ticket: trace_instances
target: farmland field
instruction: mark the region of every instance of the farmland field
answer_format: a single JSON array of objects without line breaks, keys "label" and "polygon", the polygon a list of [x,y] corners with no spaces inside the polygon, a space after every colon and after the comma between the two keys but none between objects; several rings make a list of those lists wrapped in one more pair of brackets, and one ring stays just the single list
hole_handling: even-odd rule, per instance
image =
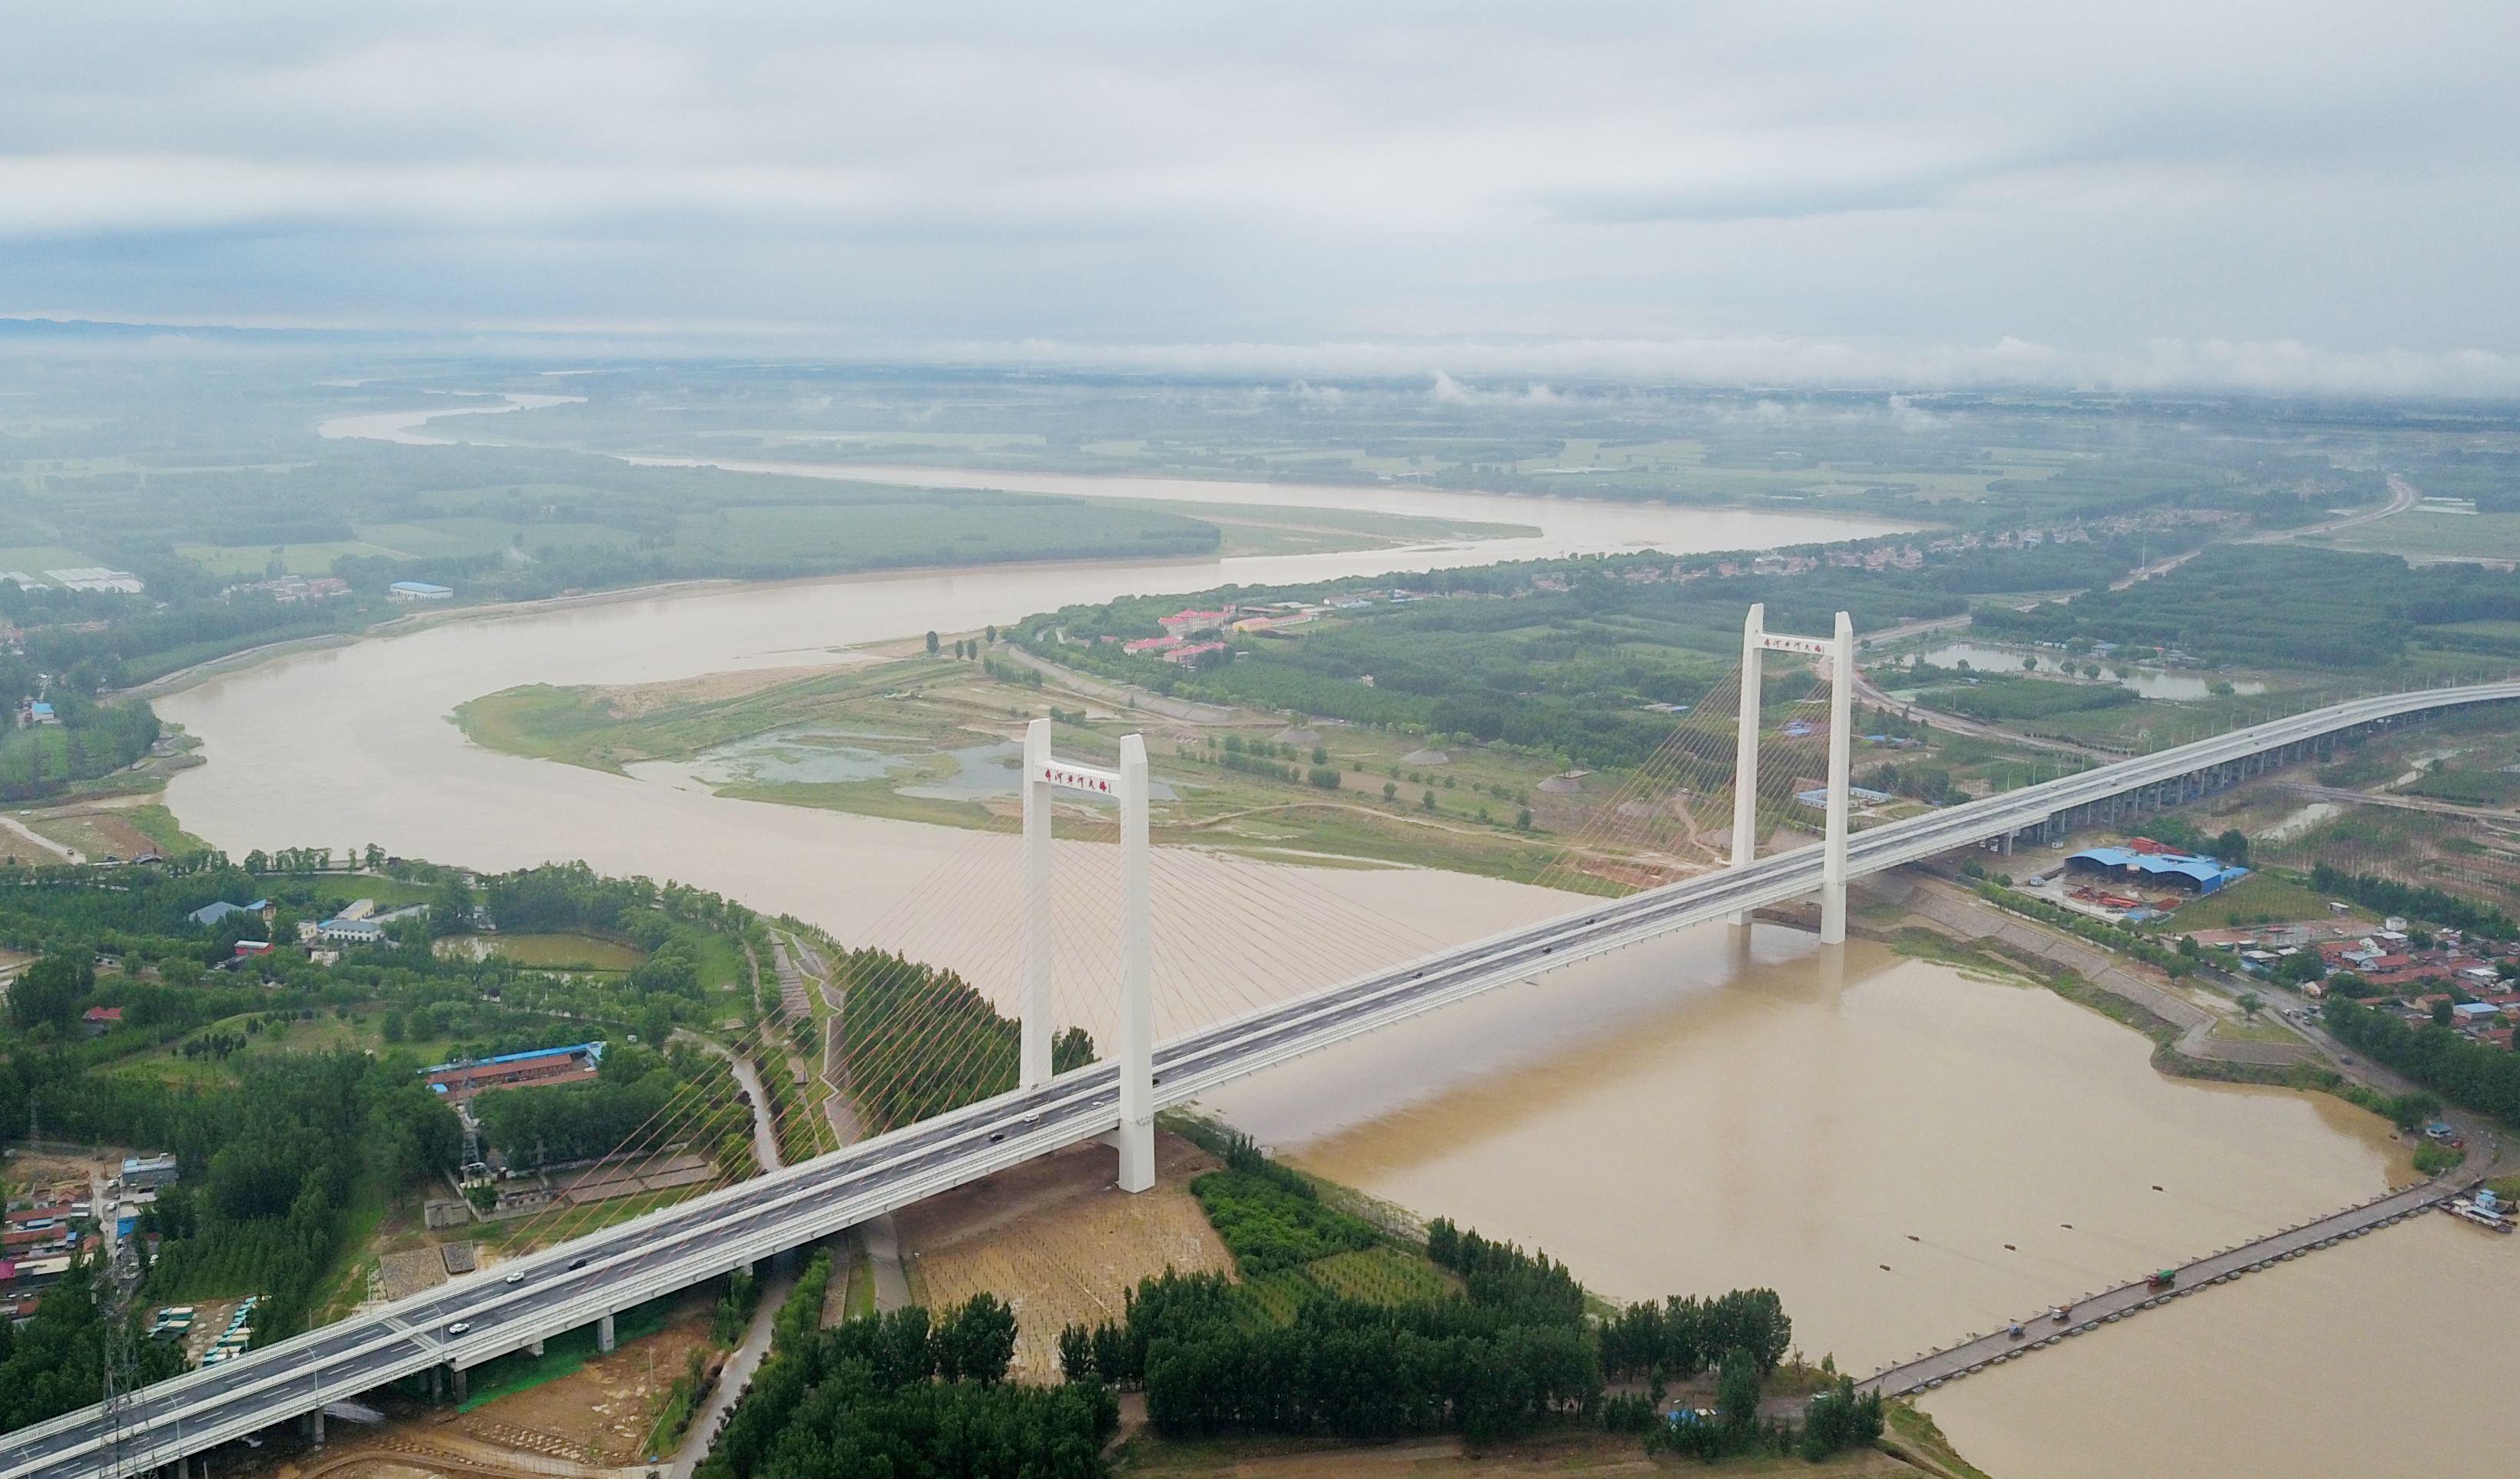
[{"label": "farmland field", "polygon": [[1232,1260],[1187,1188],[1190,1180],[1219,1164],[1191,1143],[1166,1134],[1157,1137],[1157,1183],[1149,1191],[1132,1196],[1111,1187],[1112,1151],[1097,1143],[1073,1147],[915,1205],[895,1215],[905,1250],[914,1253],[932,1307],[948,1306],[984,1290],[1008,1301],[1020,1326],[1011,1374],[1017,1380],[1048,1383],[1058,1379],[1058,1337],[1063,1325],[1120,1320],[1124,1291],[1171,1267],[1186,1273],[1233,1269]]}]

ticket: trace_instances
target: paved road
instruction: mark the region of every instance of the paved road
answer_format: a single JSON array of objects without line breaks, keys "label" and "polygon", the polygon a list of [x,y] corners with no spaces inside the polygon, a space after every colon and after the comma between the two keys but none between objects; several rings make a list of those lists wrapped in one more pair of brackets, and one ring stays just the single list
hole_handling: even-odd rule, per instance
[{"label": "paved road", "polygon": [[2393,497],[2387,505],[2303,528],[2270,531],[2252,537],[2248,542],[2278,542],[2313,535],[2321,535],[2364,524],[2411,511],[2421,500],[2420,491],[2400,475],[2390,474],[2386,480]]},{"label": "paved road", "polygon": [[[1049,1152],[1105,1135],[1119,1126],[1116,1067],[1104,1062],[887,1134],[520,1259],[146,1390],[125,1412],[125,1456],[161,1463],[444,1363],[470,1366]],[[1594,901],[1573,914],[1374,973],[1160,1044],[1154,1054],[1155,1108],[1183,1102],[1216,1086],[1460,1000],[1682,928],[1803,896],[1818,886],[1822,851],[1814,846],[1615,900]],[[2043,823],[2050,814],[2336,730],[2452,704],[2520,698],[2520,682],[2364,698],[1869,829],[1850,841],[1850,876],[1861,876]],[[100,1411],[92,1407],[0,1437],[0,1479],[90,1475],[105,1465]]]},{"label": "paved road", "polygon": [[1899,700],[1884,691],[1869,677],[1859,671],[1855,696],[1866,703],[1924,720],[1938,729],[1969,737],[1986,739],[2106,762],[2124,757],[2073,741],[2035,736],[1950,712]]},{"label": "paved road", "polygon": [[676,1035],[728,1061],[734,1075],[749,1098],[754,1136],[755,1157],[764,1172],[780,1170],[783,1163],[775,1116],[759,1076],[757,1065],[752,1058],[698,1034],[678,1029]]},{"label": "paved road", "polygon": [[2520,823],[2520,812],[2382,792],[2372,792],[2299,783],[2288,784],[2284,788],[2308,798],[2356,805],[2371,805],[2507,824]]},{"label": "paved road", "polygon": [[718,1383],[700,1410],[694,1414],[684,1442],[664,1471],[674,1479],[688,1479],[714,1444],[718,1431],[733,1412],[770,1350],[778,1313],[797,1282],[797,1273],[781,1269],[764,1279],[758,1308],[742,1341],[723,1367]]}]

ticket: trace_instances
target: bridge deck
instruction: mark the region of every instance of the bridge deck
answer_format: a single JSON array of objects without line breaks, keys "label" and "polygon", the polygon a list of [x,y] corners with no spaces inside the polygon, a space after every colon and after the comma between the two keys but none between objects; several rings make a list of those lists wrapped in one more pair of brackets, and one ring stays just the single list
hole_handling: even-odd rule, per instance
[{"label": "bridge deck", "polygon": [[2003,1328],[1881,1370],[1857,1386],[1894,1396],[1925,1390],[2043,1349],[2208,1287],[2399,1222],[2446,1203],[2459,1188],[2447,1182],[2434,1180],[2179,1267],[2175,1288],[2160,1291],[2141,1278],[2072,1304],[2067,1323],[2057,1325],[2044,1310],[2020,1321],[2024,1335],[2016,1340]]}]

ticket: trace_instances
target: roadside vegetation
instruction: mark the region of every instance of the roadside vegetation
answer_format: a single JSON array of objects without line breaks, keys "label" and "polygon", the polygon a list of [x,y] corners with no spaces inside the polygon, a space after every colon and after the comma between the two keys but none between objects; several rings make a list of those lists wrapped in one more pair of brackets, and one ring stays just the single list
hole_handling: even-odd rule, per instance
[{"label": "roadside vegetation", "polygon": [[[1143,1388],[1153,1433],[1172,1441],[1261,1436],[1367,1441],[1455,1431],[1476,1445],[1535,1433],[1599,1431],[1642,1435],[1646,1447],[1708,1457],[1746,1452],[1826,1454],[1868,1443],[1882,1431],[1879,1400],[1858,1398],[1831,1367],[1784,1372],[1792,1325],[1772,1290],[1736,1291],[1709,1300],[1679,1296],[1618,1309],[1595,1300],[1560,1263],[1436,1219],[1418,1242],[1326,1204],[1317,1185],[1228,1131],[1185,1124],[1227,1161],[1192,1188],[1236,1261],[1238,1275],[1166,1273],[1139,1283],[1119,1320],[1066,1327],[1059,1338],[1062,1369],[1070,1386]],[[1662,1412],[1671,1385],[1712,1386],[1716,1406],[1672,1419]],[[1781,1389],[1810,1395],[1800,1424],[1760,1411]]]},{"label": "roadside vegetation", "polygon": [[1089,1479],[1106,1472],[1101,1452],[1119,1426],[1118,1407],[1110,1392],[1093,1383],[1042,1388],[1004,1380],[1018,1327],[1012,1310],[987,1293],[935,1314],[918,1305],[819,1329],[832,1273],[832,1255],[823,1251],[778,1313],[771,1353],[699,1468],[700,1479],[816,1479],[829,1475],[945,1474],[980,1479]]},{"label": "roadside vegetation", "polygon": [[[564,865],[493,875],[374,856],[375,874],[329,868],[323,850],[299,849],[236,864],[213,852],[121,868],[16,868],[0,873],[0,944],[30,959],[12,985],[0,1039],[0,1137],[82,1143],[175,1156],[183,1174],[135,1219],[143,1304],[259,1296],[254,1338],[263,1344],[338,1315],[387,1208],[451,1190],[463,1131],[419,1070],[446,1059],[609,1039],[600,1078],[571,1086],[484,1092],[477,1104],[486,1143],[516,1170],[672,1142],[719,1158],[731,1174],[751,1174],[749,1121],[717,1060],[669,1037],[760,1009],[749,987],[734,992],[754,917],[715,895]],[[104,1337],[88,1271],[74,1270],[47,1292],[26,1334],[0,1351],[29,1419],[96,1400],[88,1353]],[[541,971],[499,955],[434,948],[497,921],[614,942],[638,964],[603,973]],[[292,946],[255,955],[253,941],[296,939],[296,922],[331,919],[355,898],[375,899],[389,919],[382,943],[341,948],[335,960]],[[255,905],[202,925],[191,916],[218,902]],[[150,1374],[170,1347],[143,1340]]]}]

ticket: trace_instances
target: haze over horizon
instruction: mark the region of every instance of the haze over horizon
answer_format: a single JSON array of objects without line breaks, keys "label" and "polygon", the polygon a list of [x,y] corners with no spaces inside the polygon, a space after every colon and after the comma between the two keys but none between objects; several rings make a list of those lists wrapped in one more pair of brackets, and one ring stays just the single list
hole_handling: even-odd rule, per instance
[{"label": "haze over horizon", "polygon": [[2506,7],[2082,5],[2026,12],[1960,6],[1461,6],[869,10],[769,5],[703,17],[663,7],[385,4],[341,11],[290,4],[21,11],[1,71],[12,99],[0,147],[0,317],[679,341],[759,352],[1193,370],[1914,384],[1999,384],[2496,396],[2520,393],[2520,302],[2507,278],[2520,194],[2519,19]]}]

